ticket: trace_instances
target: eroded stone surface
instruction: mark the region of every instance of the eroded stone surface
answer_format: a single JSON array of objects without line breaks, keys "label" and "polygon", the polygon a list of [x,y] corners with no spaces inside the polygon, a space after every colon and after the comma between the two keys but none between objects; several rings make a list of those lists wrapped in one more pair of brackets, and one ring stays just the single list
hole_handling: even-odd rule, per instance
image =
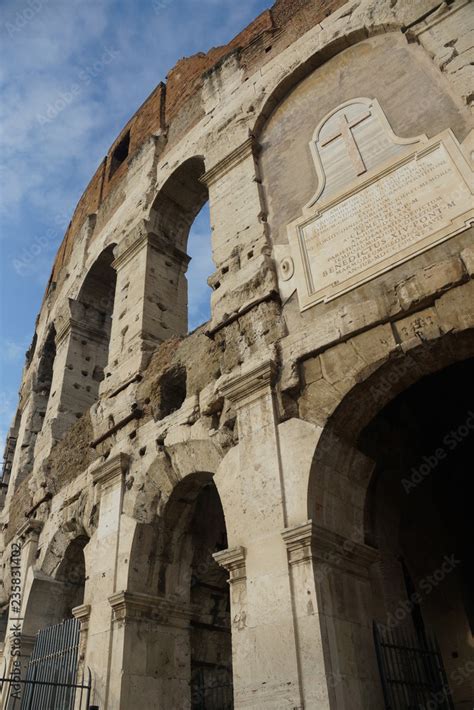
[{"label": "eroded stone surface", "polygon": [[[22,543],[22,632],[26,657],[36,631],[72,614],[81,620],[83,661],[94,673],[94,703],[105,710],[145,707],[190,708],[200,684],[224,687],[226,695],[211,706],[249,709],[379,710],[383,703],[371,622],[387,620],[404,596],[398,545],[416,548],[393,487],[397,451],[413,458],[404,427],[383,425],[387,406],[433,374],[467,362],[474,354],[472,202],[466,188],[472,142],[469,81],[473,6],[463,0],[450,3],[376,0],[317,2],[279,0],[227,46],[180,61],[120,133],[80,201],[56,260],[24,371],[19,407],[6,446],[1,521],[3,656],[9,668],[13,652],[7,617],[12,591],[10,557],[14,544]],[[363,233],[371,278],[342,263],[343,276],[357,277],[343,293],[324,271],[329,257],[314,249],[314,291],[324,295],[301,304],[302,275],[287,236],[315,196],[343,205],[347,187],[354,199],[369,177],[373,187],[347,218],[335,209],[329,232],[352,249]],[[432,193],[440,215],[415,234],[419,211],[398,219],[386,188],[384,205],[377,204],[388,175],[423,165],[423,149],[437,143],[454,150],[458,173],[440,160]],[[209,198],[213,256],[211,321],[187,334],[187,235],[194,218]],[[468,628],[452,575],[446,588],[453,611],[441,613],[435,592],[422,611],[438,634],[448,674],[455,672],[454,645],[461,665],[469,663]],[[429,203],[430,187],[417,175],[408,188],[402,185],[404,211],[409,197]],[[397,238],[383,268],[376,265],[386,220]],[[383,125],[348,108],[358,96],[379,107]],[[472,706],[472,678],[453,687],[456,710]],[[437,563],[420,551],[414,574],[417,585]],[[406,500],[418,502],[427,526],[432,510],[419,493]],[[82,570],[71,597],[66,577],[71,568]],[[468,413],[461,411],[454,432],[468,426]],[[315,237],[322,219],[313,210]],[[324,170],[315,168],[315,144]]]}]

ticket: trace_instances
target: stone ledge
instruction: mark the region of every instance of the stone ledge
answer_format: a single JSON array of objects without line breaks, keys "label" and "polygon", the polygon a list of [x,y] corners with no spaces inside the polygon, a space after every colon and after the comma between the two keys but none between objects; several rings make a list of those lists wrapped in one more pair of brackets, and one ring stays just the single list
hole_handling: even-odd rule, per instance
[{"label": "stone ledge", "polygon": [[233,583],[237,581],[245,581],[246,577],[246,548],[240,546],[223,550],[213,554],[213,558],[218,564],[226,569],[230,574],[229,582]]},{"label": "stone ledge", "polygon": [[317,566],[322,563],[362,577],[368,577],[370,566],[379,559],[379,551],[365,544],[345,537],[326,528],[317,525],[310,520],[302,524],[286,529],[282,533],[288,552],[289,564],[293,565],[306,563],[310,560],[314,560]]},{"label": "stone ledge", "polygon": [[115,484],[121,478],[128,468],[130,456],[122,452],[117,455],[98,465],[91,472],[92,479],[94,485],[100,484],[100,487],[110,486]]},{"label": "stone ledge", "polygon": [[115,621],[138,620],[154,620],[164,625],[175,626],[189,623],[192,615],[193,611],[191,606],[176,599],[172,599],[162,596],[158,596],[124,591],[120,591],[110,596],[108,600],[112,608]]},{"label": "stone ledge", "polygon": [[253,364],[237,373],[227,376],[219,385],[219,389],[223,395],[238,407],[242,406],[249,403],[262,396],[267,388],[271,387],[274,382],[277,371],[277,367],[275,362],[271,357]]}]

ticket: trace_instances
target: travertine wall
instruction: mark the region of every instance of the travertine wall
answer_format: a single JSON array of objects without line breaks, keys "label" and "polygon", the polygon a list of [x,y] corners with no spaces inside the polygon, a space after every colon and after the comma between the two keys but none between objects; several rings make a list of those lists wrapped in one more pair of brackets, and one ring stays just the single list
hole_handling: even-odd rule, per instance
[{"label": "travertine wall", "polygon": [[[85,661],[94,674],[94,703],[110,710],[132,707],[191,708],[191,673],[198,646],[225,633],[224,615],[194,588],[193,558],[204,564],[203,588],[222,596],[220,581],[208,582],[216,559],[230,579],[234,707],[378,710],[384,705],[370,628],[388,610],[379,588],[381,559],[376,541],[367,539],[365,519],[374,462],[358,448],[358,435],[390,400],[427,374],[474,355],[472,200],[466,199],[473,136],[471,128],[473,6],[468,2],[362,0],[354,3],[280,0],[228,45],[180,62],[124,128],[81,199],[57,257],[36,328],[35,347],[24,370],[19,409],[8,444],[1,511],[3,568],[0,602],[8,605],[10,591],[9,557],[12,543],[23,544],[24,654],[31,646],[33,633],[53,620],[45,601],[59,587],[61,564],[75,540],[85,541],[85,597],[73,613],[82,620]],[[311,199],[324,189],[339,204],[404,165],[420,164],[439,143],[454,158],[446,183],[443,224],[406,256],[398,256],[342,293],[305,306],[305,271],[291,235],[295,222],[319,218]],[[191,221],[209,198],[214,261],[211,321],[186,335],[186,244]],[[349,129],[349,158],[364,167],[345,184],[351,164],[329,136],[331,159],[317,168],[315,129],[345,107],[349,113],[360,98],[366,114]],[[197,523],[186,526],[191,510],[218,521],[220,513],[197,505],[210,486],[221,501],[225,522],[225,547]],[[455,689],[456,710],[472,707],[472,683]],[[207,663],[225,670],[231,659],[206,650]],[[128,154],[116,170],[117,149],[126,139]],[[52,332],[55,354],[44,375]],[[359,211],[352,220],[363,229],[367,217]],[[11,662],[8,625],[3,656]],[[400,570],[393,571],[393,585],[400,583]],[[413,197],[426,198],[421,184]]]}]

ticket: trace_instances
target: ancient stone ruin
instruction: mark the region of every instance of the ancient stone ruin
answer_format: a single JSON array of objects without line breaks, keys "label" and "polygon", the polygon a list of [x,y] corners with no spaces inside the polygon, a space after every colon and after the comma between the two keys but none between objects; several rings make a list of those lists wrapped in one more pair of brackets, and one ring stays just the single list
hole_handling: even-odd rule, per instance
[{"label": "ancient stone ruin", "polygon": [[[59,658],[69,651],[53,641],[51,628],[73,629],[75,657],[90,706],[102,710],[159,709],[168,710],[376,710],[407,707],[472,709],[474,694],[474,578],[469,566],[474,409],[472,401],[474,334],[472,155],[474,146],[471,115],[474,11],[468,0],[279,0],[227,45],[180,61],[123,128],[80,199],[54,263],[23,374],[18,411],[7,439],[1,495],[0,647],[5,676],[31,674],[20,692],[34,694],[31,668],[45,667],[38,638]],[[213,262],[211,320],[189,334],[186,270],[189,229],[206,201],[210,209]],[[1,684],[1,710],[12,709],[13,682]],[[66,692],[61,709],[80,707]],[[53,672],[46,692],[60,692]],[[53,707],[34,700],[31,708]]]}]

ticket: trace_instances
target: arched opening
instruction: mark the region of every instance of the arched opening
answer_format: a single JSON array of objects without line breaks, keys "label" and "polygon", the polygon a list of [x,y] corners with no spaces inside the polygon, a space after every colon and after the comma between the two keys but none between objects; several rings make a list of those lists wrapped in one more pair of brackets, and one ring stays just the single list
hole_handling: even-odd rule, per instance
[{"label": "arched opening", "polygon": [[35,573],[32,583],[24,616],[23,633],[29,636],[34,636],[40,630],[73,618],[72,609],[84,603],[84,593],[86,577],[86,571],[84,549],[90,540],[85,536],[78,536],[68,544],[60,561],[53,573],[49,575],[42,572]]},{"label": "arched opening", "polygon": [[213,558],[213,554],[227,547],[226,529],[223,511],[218,492],[210,473],[194,473],[176,485],[159,519],[153,524],[144,525],[138,528],[131,555],[130,593],[147,594],[151,605],[148,615],[129,627],[130,638],[125,646],[140,651],[142,658],[153,659],[153,663],[135,665],[135,675],[128,691],[124,688],[125,697],[132,697],[138,682],[143,689],[143,695],[152,707],[158,694],[164,706],[190,708],[194,710],[231,710],[233,706],[232,662],[230,616],[230,596],[226,573]]},{"label": "arched opening", "polygon": [[[21,654],[22,675],[24,682],[21,698],[21,707],[36,708],[71,708],[80,706],[79,697],[83,689],[82,683],[83,677],[79,672],[82,659],[80,654],[81,638],[80,621],[74,617],[72,609],[83,604],[86,577],[84,551],[89,539],[82,535],[69,542],[58,565],[57,550],[53,544],[45,567],[56,566],[51,576],[42,570],[34,570],[23,615]],[[60,533],[55,540],[57,546],[65,539]]]},{"label": "arched opening", "polygon": [[54,362],[56,355],[56,342],[55,344],[56,332],[53,324],[51,325],[44,343],[40,357],[35,388],[35,392],[37,396],[38,406],[38,412],[42,421],[44,419],[50,396],[53,377]]},{"label": "arched opening", "polygon": [[172,254],[173,258],[167,263],[169,302],[166,306],[175,310],[175,332],[183,335],[210,317],[210,290],[207,284],[207,278],[214,269],[212,260],[210,219],[208,206],[209,196],[207,188],[200,179],[205,172],[204,160],[197,156],[187,160],[177,168],[164,184],[157,196],[150,212],[150,228],[155,233],[166,240],[173,249]]},{"label": "arched opening", "polygon": [[73,336],[74,362],[70,362],[69,366],[74,368],[75,374],[73,385],[74,393],[73,411],[78,417],[98,399],[99,385],[104,378],[108,361],[116,282],[116,272],[112,265],[114,258],[113,249],[115,245],[111,245],[102,252],[89,271],[81,287],[75,306],[78,320],[85,333],[79,332]]},{"label": "arched opening", "polygon": [[[468,493],[474,455],[474,407],[467,383],[473,380],[474,360],[466,360],[424,378],[394,399],[366,426],[359,436],[358,448],[376,463],[366,504],[367,540],[380,551],[383,574],[380,578],[380,589],[374,600],[379,623],[390,630],[392,639],[412,637],[420,648],[428,648],[431,635],[435,636],[439,644],[455,709],[467,707],[474,700],[474,681],[465,670],[474,668],[474,577],[471,552],[473,533],[471,503]],[[391,690],[397,702],[420,702],[423,694],[402,687]]]},{"label": "arched opening", "polygon": [[56,396],[56,392],[52,391],[55,357],[56,359],[56,331],[54,325],[50,325],[41,348],[36,375],[33,381],[32,391],[30,401],[22,412],[18,430],[24,429],[20,447],[15,447],[15,459],[18,454],[19,462],[16,477],[12,482],[15,490],[32,470],[35,458],[35,447],[38,437],[42,432],[49,403]]},{"label": "arched opening", "polygon": [[84,603],[84,594],[86,575],[84,549],[88,542],[88,538],[84,536],[79,536],[70,543],[66,550],[64,557],[59,566],[56,575],[56,580],[62,584],[61,604],[58,613],[61,619],[73,618],[72,610]]},{"label": "arched opening", "polygon": [[474,445],[474,409],[468,386],[474,369],[472,333],[467,332],[419,347],[406,357],[390,361],[357,386],[344,398],[327,423],[316,450],[309,483],[309,513],[324,544],[316,550],[315,573],[327,676],[335,681],[330,684],[331,707],[363,710],[373,706],[406,710],[413,707],[466,710],[474,698],[474,645],[472,615],[473,581],[470,546],[473,535],[468,492]]},{"label": "arched opening", "polygon": [[175,488],[168,504],[164,519],[164,534],[160,552],[163,557],[160,584],[161,590],[168,596],[178,595],[189,605],[190,613],[189,631],[191,706],[194,710],[226,710],[232,708],[232,658],[230,620],[230,599],[226,573],[213,558],[212,554],[227,548],[227,540],[224,516],[217,489],[210,476],[206,474],[194,474],[183,481]]}]

